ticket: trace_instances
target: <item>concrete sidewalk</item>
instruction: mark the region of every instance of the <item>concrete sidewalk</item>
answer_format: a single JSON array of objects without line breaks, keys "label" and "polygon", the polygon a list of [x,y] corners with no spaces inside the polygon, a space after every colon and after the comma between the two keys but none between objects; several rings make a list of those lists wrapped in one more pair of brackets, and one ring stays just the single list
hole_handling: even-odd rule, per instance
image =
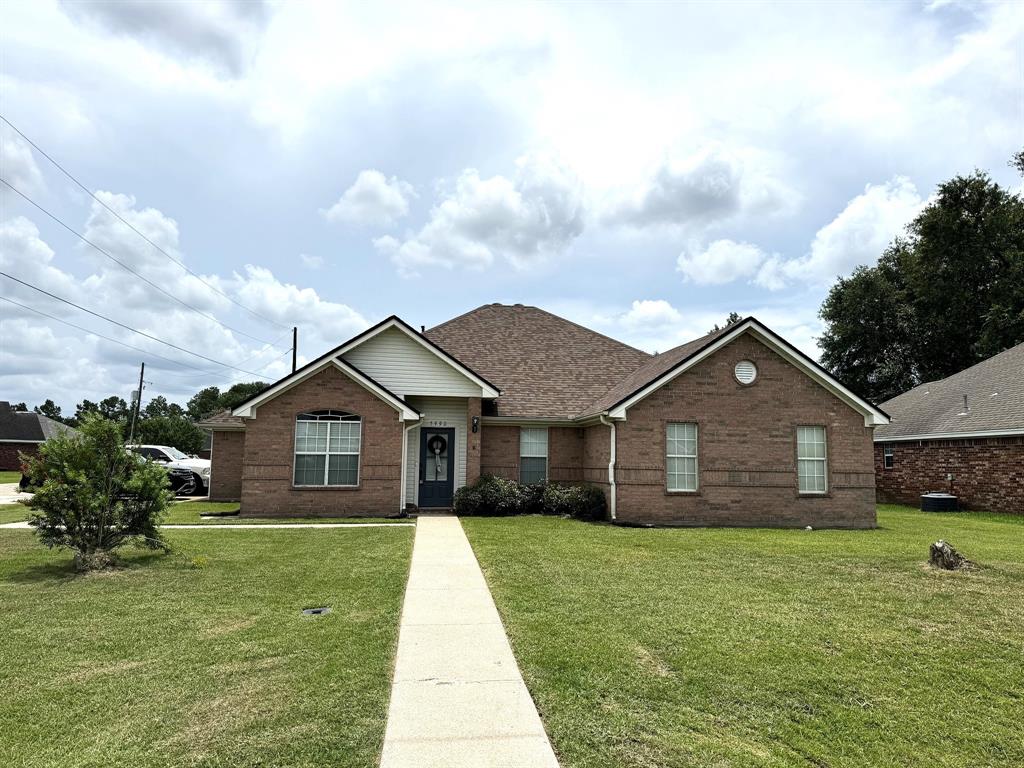
[{"label": "concrete sidewalk", "polygon": [[457,517],[421,517],[418,521],[410,575],[405,596],[391,700],[380,768],[559,768],[535,706],[521,676],[499,616],[474,555]]}]

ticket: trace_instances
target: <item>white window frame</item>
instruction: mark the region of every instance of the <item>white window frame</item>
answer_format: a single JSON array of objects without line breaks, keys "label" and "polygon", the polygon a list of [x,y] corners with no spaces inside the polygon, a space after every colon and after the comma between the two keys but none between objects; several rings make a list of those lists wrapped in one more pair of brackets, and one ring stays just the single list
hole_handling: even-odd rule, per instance
[{"label": "white window frame", "polygon": [[890,443],[883,445],[883,468],[886,470],[890,470],[894,468],[894,446]]},{"label": "white window frame", "polygon": [[[695,422],[667,422],[666,427],[666,460],[665,471],[666,491],[674,493],[696,493],[699,488],[699,461],[698,457],[699,449],[699,425]],[[688,473],[670,473],[669,468],[669,459],[693,459],[693,487],[672,487],[671,475],[684,475]],[[672,453],[670,447],[673,440],[677,442],[687,438],[672,437],[672,428],[679,426],[693,426],[693,453]]]},{"label": "white window frame", "polygon": [[[296,415],[293,436],[293,452],[292,487],[301,488],[355,488],[360,486],[362,463],[361,457],[362,439],[362,419],[358,415],[343,411],[330,409],[320,409],[313,411],[305,411]],[[298,439],[298,424],[303,423],[319,423],[321,419],[301,419],[300,416],[318,414],[335,415],[343,417],[337,420],[329,419],[322,420],[328,425],[326,451],[297,451]],[[297,458],[301,455],[325,456],[324,483],[313,485],[296,483]],[[328,483],[330,468],[330,457],[337,455],[353,455],[357,456],[356,479],[354,484],[341,483]],[[349,424],[358,423],[358,449],[354,451],[330,451],[331,433],[331,424]]]},{"label": "white window frame", "polygon": [[[520,427],[519,472],[519,482],[523,484],[523,458],[544,458],[544,474],[542,479],[536,482],[547,483],[549,480],[549,431],[547,427]],[[525,453],[525,439],[530,433],[543,435],[543,453]],[[536,445],[538,441],[534,440],[530,445]]]},{"label": "white window frame", "polygon": [[[828,465],[828,450],[827,429],[821,425],[802,425],[797,427],[796,435],[797,443],[797,486],[799,495],[814,496],[828,495],[829,490]],[[800,469],[801,463],[806,461],[820,463],[822,468],[823,489],[806,490],[802,487],[801,478],[806,477],[819,477],[819,475],[802,475]],[[802,430],[813,430],[820,431],[821,436],[822,456],[803,456],[800,452]],[[808,443],[805,439],[803,443]],[[815,439],[814,444],[818,444]]]}]

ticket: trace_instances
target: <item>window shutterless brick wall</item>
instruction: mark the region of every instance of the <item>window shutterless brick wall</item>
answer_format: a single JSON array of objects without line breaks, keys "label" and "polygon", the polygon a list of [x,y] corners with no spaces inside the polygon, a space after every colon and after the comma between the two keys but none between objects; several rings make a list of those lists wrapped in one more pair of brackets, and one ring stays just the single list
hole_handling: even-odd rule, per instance
[{"label": "window shutterless brick wall", "polygon": [[[865,418],[754,338],[745,334],[630,409],[625,422],[617,423],[617,518],[623,522],[687,525],[798,526],[863,528],[875,526],[872,430],[864,426]],[[698,424],[698,489],[694,492],[667,492],[665,475],[666,431],[668,422],[694,422]],[[796,427],[821,424],[827,430],[828,494],[804,497],[798,493],[796,466]],[[733,375],[737,361],[753,360],[759,372],[753,385],[741,385]],[[607,427],[599,427],[603,442],[607,445]]]},{"label": "window shutterless brick wall", "polygon": [[[394,409],[336,369],[328,368],[259,407],[255,419],[247,421],[242,472],[241,516],[380,516],[398,514],[400,505],[401,453],[403,426]],[[292,484],[295,419],[300,412],[332,408],[359,415],[362,421],[359,485],[353,488],[296,488]]]},{"label": "window shutterless brick wall", "polygon": [[[939,440],[887,443],[893,449],[893,467],[885,470],[883,462],[884,442],[874,445],[876,481],[878,500],[887,503],[902,503],[919,507],[921,494],[935,491],[955,493],[963,508],[996,512],[1024,514],[1024,437],[1007,437],[964,440]],[[950,473],[953,481],[946,480]]]},{"label": "window shutterless brick wall", "polygon": [[209,495],[211,501],[236,501],[241,499],[242,487],[242,470],[244,453],[245,431],[224,431],[214,430],[211,458],[211,471]]},{"label": "window shutterless brick wall", "polygon": [[19,453],[34,456],[38,450],[38,445],[31,443],[20,443],[0,442],[0,470],[5,471],[21,471],[21,462],[19,458]]},{"label": "window shutterless brick wall", "polygon": [[[584,473],[583,464],[584,429],[573,427],[548,427],[548,454],[547,465],[549,482],[572,483],[582,482]],[[481,448],[481,473],[493,475],[518,481],[520,458],[520,426],[489,425],[482,429]]]}]

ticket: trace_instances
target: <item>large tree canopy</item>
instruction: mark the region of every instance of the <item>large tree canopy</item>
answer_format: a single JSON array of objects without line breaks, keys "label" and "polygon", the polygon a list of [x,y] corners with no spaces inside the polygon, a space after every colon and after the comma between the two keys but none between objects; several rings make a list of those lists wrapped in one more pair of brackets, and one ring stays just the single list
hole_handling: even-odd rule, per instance
[{"label": "large tree canopy", "polygon": [[874,267],[860,267],[849,277],[840,279],[830,291],[819,312],[827,327],[820,341],[823,364],[845,382],[869,398],[882,402],[921,382],[943,378],[1024,341],[1024,200],[993,182],[987,174],[978,171],[968,176],[959,176],[941,185],[935,198],[907,228],[906,237],[894,241]]}]

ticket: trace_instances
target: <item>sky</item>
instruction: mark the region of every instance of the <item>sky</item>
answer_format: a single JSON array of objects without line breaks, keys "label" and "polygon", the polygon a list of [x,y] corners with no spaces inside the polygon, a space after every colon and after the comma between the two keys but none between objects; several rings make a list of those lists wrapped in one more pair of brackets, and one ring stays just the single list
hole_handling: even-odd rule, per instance
[{"label": "sky", "polygon": [[822,327],[817,310],[835,278],[874,261],[945,179],[980,168],[1015,190],[1021,182],[1007,161],[1024,146],[1024,4],[959,2],[447,4],[6,0],[0,10],[0,114],[28,139],[0,121],[0,271],[122,324],[124,328],[0,276],[0,399],[37,405],[49,397],[64,407],[136,389],[139,362],[146,361],[145,399],[160,394],[182,403],[203,386],[276,379],[290,371],[290,328],[298,326],[300,365],[391,314],[428,327],[491,301],[539,306],[648,351],[662,351],[705,333],[733,311],[757,317],[814,357]]}]

